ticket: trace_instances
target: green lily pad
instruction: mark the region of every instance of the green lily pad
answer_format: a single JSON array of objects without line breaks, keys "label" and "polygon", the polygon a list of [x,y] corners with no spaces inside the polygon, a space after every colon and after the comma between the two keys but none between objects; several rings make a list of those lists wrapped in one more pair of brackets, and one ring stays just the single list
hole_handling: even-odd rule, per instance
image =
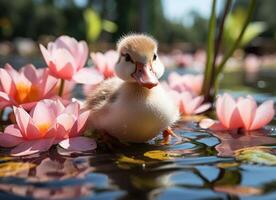
[{"label": "green lily pad", "polygon": [[240,149],[235,151],[235,156],[237,160],[247,162],[255,163],[259,164],[272,165],[276,165],[276,155],[272,154],[271,152],[271,148],[262,146],[258,146],[254,147]]}]

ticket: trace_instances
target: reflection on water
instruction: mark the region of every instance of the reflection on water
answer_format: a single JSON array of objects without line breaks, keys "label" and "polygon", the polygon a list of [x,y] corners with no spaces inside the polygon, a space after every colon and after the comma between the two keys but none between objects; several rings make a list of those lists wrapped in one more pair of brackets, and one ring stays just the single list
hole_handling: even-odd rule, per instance
[{"label": "reflection on water", "polygon": [[[21,197],[40,199],[140,199],[183,199],[183,196],[195,199],[227,199],[238,194],[241,199],[263,197],[276,198],[274,191],[276,180],[276,167],[270,167],[238,163],[232,157],[217,157],[215,146],[220,143],[217,138],[207,133],[189,130],[185,132],[183,125],[176,129],[177,134],[188,139],[177,145],[173,139],[171,146],[161,146],[158,137],[149,144],[135,144],[122,149],[110,150],[99,149],[95,152],[88,155],[68,156],[60,155],[54,147],[50,152],[35,156],[18,159],[3,156],[0,166],[0,173],[2,177],[0,181],[1,199],[15,199]],[[147,156],[146,152],[154,151],[165,152],[172,156],[167,159]],[[123,156],[130,159],[120,160]]]},{"label": "reflection on water", "polygon": [[[103,145],[99,145],[99,149],[95,152],[83,155],[67,155],[60,149],[52,148],[49,152],[25,158],[8,158],[6,150],[1,150],[0,171],[0,199],[122,199],[158,199],[162,200],[171,199],[276,199],[276,167],[237,162],[231,155],[233,150],[243,147],[259,145],[276,144],[275,131],[271,129],[251,135],[235,138],[226,134],[219,140],[216,136],[198,129],[195,123],[181,121],[175,128],[175,132],[184,138],[180,143],[174,138],[169,145],[160,145],[160,136],[146,144],[136,144],[110,150]],[[259,81],[264,81],[263,87],[264,91],[274,95],[276,91],[271,85],[276,79],[269,73],[265,72],[254,78],[256,81],[244,80],[242,73],[230,74],[225,75],[223,86],[228,85],[232,91],[245,91],[249,93],[259,94],[259,101],[268,96],[260,95],[260,88],[255,84]],[[222,157],[217,154],[225,156],[230,157]]]}]

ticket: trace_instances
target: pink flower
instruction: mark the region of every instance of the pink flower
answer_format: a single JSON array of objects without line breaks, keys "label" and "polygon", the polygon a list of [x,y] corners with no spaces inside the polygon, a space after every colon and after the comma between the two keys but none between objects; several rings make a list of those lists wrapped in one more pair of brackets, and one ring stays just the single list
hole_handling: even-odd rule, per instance
[{"label": "pink flower", "polygon": [[256,130],[261,128],[270,122],[273,118],[275,113],[273,100],[266,101],[258,107],[256,102],[253,98],[249,96],[245,98],[241,97],[236,101],[228,94],[224,94],[223,96],[219,96],[216,103],[216,114],[219,122],[210,119],[206,119],[200,122],[200,126],[203,128],[209,128],[212,130],[229,130],[241,128],[245,129],[247,131],[251,131]]},{"label": "pink flower", "polygon": [[0,69],[0,110],[7,106],[18,106],[20,105],[26,109],[31,109],[36,103],[38,101],[45,98],[50,98],[54,96],[53,91],[57,83],[57,79],[49,75],[48,69],[37,69],[32,65],[28,65],[24,67],[18,72],[10,65],[6,63],[5,69],[1,68]]},{"label": "pink flower", "polygon": [[251,55],[249,54],[244,60],[244,65],[246,72],[252,73],[256,72],[255,73],[259,71],[262,63],[261,64],[261,60],[260,58],[256,56],[251,54]]},{"label": "pink flower", "polygon": [[[113,50],[110,50],[105,53],[104,54],[99,52],[95,53],[91,53],[91,58],[95,67],[96,67],[97,72],[95,72],[93,68],[89,68],[87,69],[91,70],[90,74],[95,73],[93,74],[97,74],[99,80],[102,80],[110,78],[114,76],[115,76],[114,68],[119,58],[119,56],[117,52]],[[87,83],[83,85],[83,92],[85,96],[89,96],[90,91],[94,89],[97,83]]]},{"label": "pink flower", "polygon": [[168,77],[168,81],[170,88],[179,92],[187,91],[187,90],[191,92],[196,95],[200,94],[201,89],[203,82],[203,75],[193,75],[191,74],[181,75],[175,72],[172,72]]},{"label": "pink flower", "polygon": [[66,80],[73,80],[79,83],[97,83],[101,81],[96,71],[91,73],[91,69],[83,68],[86,63],[88,55],[88,47],[86,42],[82,41],[79,42],[73,38],[68,36],[61,36],[54,41],[56,42],[50,42],[47,46],[47,50],[43,45],[39,45],[44,58],[51,72],[55,77],[60,78]]},{"label": "pink flower", "polygon": [[105,53],[104,54],[99,52],[95,53],[91,53],[91,56],[93,63],[99,72],[103,75],[105,79],[108,78],[112,77],[115,75],[114,70],[116,64],[119,58],[119,54],[115,51],[114,50],[110,50]]},{"label": "pink flower", "polygon": [[187,91],[181,92],[181,93],[174,90],[169,89],[166,83],[162,83],[163,87],[168,91],[172,98],[178,106],[179,108],[179,112],[183,115],[194,115],[199,114],[207,110],[211,107],[211,104],[210,103],[206,103],[202,104],[204,99],[202,96],[193,96],[193,94],[192,93]]},{"label": "pink flower", "polygon": [[57,101],[51,100],[42,100],[31,110],[29,115],[22,107],[15,107],[13,108],[16,120],[16,124],[11,125],[5,128],[4,133],[0,133],[0,146],[5,147],[14,147],[11,151],[11,155],[18,156],[28,155],[40,152],[47,151],[53,144],[58,144],[65,149],[73,151],[86,151],[96,149],[96,142],[92,139],[81,136],[85,129],[85,126],[89,115],[89,111],[80,112],[80,107],[78,103],[72,103],[65,107],[58,99]]},{"label": "pink flower", "polygon": [[173,56],[176,62],[177,66],[190,67],[192,67],[194,58],[193,59],[193,55],[186,53],[178,52],[173,55]]},{"label": "pink flower", "polygon": [[193,115],[201,113],[207,110],[211,107],[211,105],[210,103],[206,103],[202,104],[204,99],[203,96],[195,96],[195,97],[189,92],[183,92],[179,94],[179,100],[178,98],[179,103],[179,107],[180,113],[182,113],[184,115]]}]

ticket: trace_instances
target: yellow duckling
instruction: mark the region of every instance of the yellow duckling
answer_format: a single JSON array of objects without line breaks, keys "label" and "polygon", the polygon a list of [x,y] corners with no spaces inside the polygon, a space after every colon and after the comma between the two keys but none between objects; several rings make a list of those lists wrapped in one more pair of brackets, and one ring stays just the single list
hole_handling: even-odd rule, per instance
[{"label": "yellow duckling", "polygon": [[86,107],[91,110],[90,121],[91,126],[97,129],[105,132],[121,141],[130,142],[145,142],[151,139],[157,135],[162,131],[166,139],[173,133],[170,128],[179,118],[178,108],[159,83],[158,79],[164,74],[164,66],[160,61],[157,54],[157,43],[153,38],[143,34],[132,34],[124,37],[117,42],[117,50],[120,56],[115,68],[116,77],[104,81],[98,85],[92,91],[86,102]]}]

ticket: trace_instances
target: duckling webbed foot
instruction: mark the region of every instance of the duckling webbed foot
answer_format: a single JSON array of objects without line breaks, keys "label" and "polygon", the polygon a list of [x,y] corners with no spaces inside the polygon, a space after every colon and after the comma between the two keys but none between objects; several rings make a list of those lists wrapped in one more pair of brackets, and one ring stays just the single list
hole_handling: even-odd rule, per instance
[{"label": "duckling webbed foot", "polygon": [[163,139],[162,144],[166,145],[167,143],[168,145],[171,139],[171,136],[178,138],[176,139],[180,141],[182,140],[180,136],[179,136],[175,133],[173,131],[171,128],[172,127],[168,127],[167,129],[163,131]]}]

